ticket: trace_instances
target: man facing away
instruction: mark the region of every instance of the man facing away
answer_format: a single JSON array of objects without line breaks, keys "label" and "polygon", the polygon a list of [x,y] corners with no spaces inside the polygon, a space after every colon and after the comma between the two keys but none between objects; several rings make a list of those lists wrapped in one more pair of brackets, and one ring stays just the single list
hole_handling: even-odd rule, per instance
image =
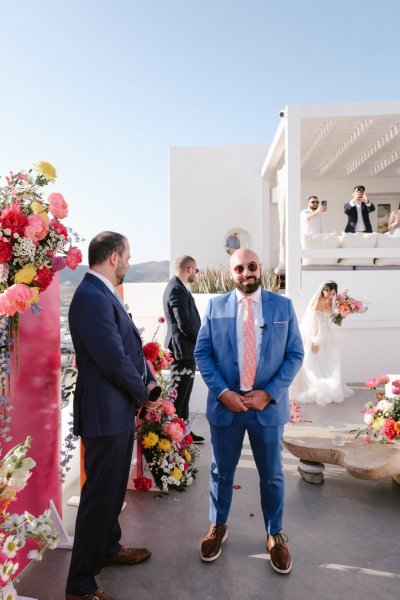
[{"label": "man facing away", "polygon": [[308,208],[301,211],[300,217],[301,223],[301,235],[319,234],[322,232],[321,213],[326,211],[326,206],[320,205],[319,200],[317,196],[310,196],[308,199]]},{"label": "man facing away", "polygon": [[148,401],[148,393],[155,385],[154,379],[147,367],[143,354],[140,335],[120,300],[115,287],[122,283],[129,266],[130,250],[127,239],[119,233],[104,231],[91,240],[89,247],[89,270],[75,292],[69,311],[69,324],[75,351],[78,372],[74,400],[74,435],[80,435],[85,452],[84,461],[86,480],[82,489],[76,522],[74,542],[66,590],[66,600],[112,600],[111,596],[97,588],[95,576],[106,565],[133,565],[148,559],[151,554],[146,548],[128,548],[120,545],[121,531],[118,519],[123,504],[130,468],[134,437],[135,411]]},{"label": "man facing away", "polygon": [[369,213],[375,210],[374,204],[369,202],[364,186],[359,185],[354,187],[352,200],[344,205],[344,212],[347,216],[348,222],[344,231],[353,233],[358,232],[363,232],[372,233],[372,227],[370,222]]},{"label": "man facing away", "polygon": [[[174,361],[171,366],[171,379],[177,392],[175,407],[178,416],[188,422],[189,416],[189,401],[193,386],[196,366],[194,355],[194,350],[200,325],[200,317],[192,295],[187,287],[193,282],[198,271],[196,261],[190,256],[184,255],[177,259],[175,265],[175,274],[166,286],[163,297],[163,307],[167,324],[166,347],[173,353]],[[204,438],[191,432],[194,443],[204,443]]]},{"label": "man facing away", "polygon": [[281,454],[284,425],[289,419],[288,388],[303,363],[303,346],[292,304],[289,299],[261,289],[261,265],[256,254],[248,249],[240,249],[231,256],[230,271],[236,290],[213,298],[209,301],[198,337],[195,353],[197,363],[204,380],[209,388],[206,415],[210,425],[211,437],[211,468],[209,496],[211,525],[201,544],[201,560],[211,562],[220,556],[222,543],[228,538],[227,522],[232,499],[235,470],[240,457],[244,436],[247,431],[260,479],[261,504],[267,536],[267,548],[271,556],[271,564],[274,570],[283,574],[290,573],[292,561],[286,542],[287,538],[282,532],[282,521],[284,502],[284,481]]}]

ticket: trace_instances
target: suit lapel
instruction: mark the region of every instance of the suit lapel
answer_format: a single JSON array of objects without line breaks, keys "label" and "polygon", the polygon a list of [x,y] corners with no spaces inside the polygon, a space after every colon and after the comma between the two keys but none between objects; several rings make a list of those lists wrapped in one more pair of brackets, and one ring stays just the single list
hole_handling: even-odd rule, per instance
[{"label": "suit lapel", "polygon": [[262,306],[263,320],[264,326],[262,332],[262,338],[260,352],[260,359],[258,364],[257,371],[263,369],[263,365],[266,354],[266,350],[268,341],[272,330],[273,316],[273,308],[272,295],[263,289],[261,293],[262,302]]},{"label": "suit lapel", "polygon": [[234,357],[235,361],[238,361],[237,340],[236,320],[237,318],[237,300],[235,291],[232,291],[229,296],[226,303],[226,316],[227,320],[230,339],[233,350]]}]

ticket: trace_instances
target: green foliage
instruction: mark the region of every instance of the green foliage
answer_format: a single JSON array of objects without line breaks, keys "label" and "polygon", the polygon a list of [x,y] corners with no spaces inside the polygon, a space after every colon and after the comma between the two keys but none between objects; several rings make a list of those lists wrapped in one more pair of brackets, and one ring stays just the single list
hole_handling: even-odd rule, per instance
[{"label": "green foliage", "polygon": [[[192,293],[198,293],[213,294],[229,292],[234,289],[233,281],[230,277],[228,269],[224,268],[218,269],[207,268],[200,271],[194,282],[191,285],[191,289]],[[261,284],[263,288],[274,292],[278,292],[280,287],[280,277],[270,270],[264,270],[261,275]]]}]

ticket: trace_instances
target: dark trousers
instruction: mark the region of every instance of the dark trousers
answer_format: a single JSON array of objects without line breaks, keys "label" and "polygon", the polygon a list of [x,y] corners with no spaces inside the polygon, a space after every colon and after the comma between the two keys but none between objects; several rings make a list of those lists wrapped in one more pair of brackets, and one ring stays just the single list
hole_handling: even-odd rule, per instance
[{"label": "dark trousers", "polygon": [[85,450],[84,463],[87,480],[82,488],[76,522],[73,548],[69,573],[67,581],[66,592],[75,595],[83,595],[91,593],[97,588],[95,576],[101,571],[103,560],[118,553],[120,548],[121,531],[118,519],[123,503],[130,469],[134,439],[133,425],[131,430],[112,436],[81,439]]},{"label": "dark trousers", "polygon": [[178,417],[188,421],[189,415],[189,401],[193,386],[196,366],[195,360],[176,360],[171,366],[171,379],[177,392],[177,397],[175,401],[175,406]]}]

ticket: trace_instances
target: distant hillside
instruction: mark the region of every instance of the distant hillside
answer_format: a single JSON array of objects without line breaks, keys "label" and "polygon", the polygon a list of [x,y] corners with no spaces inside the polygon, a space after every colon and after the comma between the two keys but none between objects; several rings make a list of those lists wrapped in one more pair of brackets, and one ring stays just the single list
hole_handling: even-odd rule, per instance
[{"label": "distant hillside", "polygon": [[[165,282],[169,280],[169,261],[162,261],[158,262],[154,261],[148,261],[150,262],[140,263],[131,267],[125,277],[125,283],[148,282]],[[63,269],[60,273],[60,284],[69,282],[75,287],[80,283],[88,269],[88,265],[79,265],[75,271],[68,268]]]}]

